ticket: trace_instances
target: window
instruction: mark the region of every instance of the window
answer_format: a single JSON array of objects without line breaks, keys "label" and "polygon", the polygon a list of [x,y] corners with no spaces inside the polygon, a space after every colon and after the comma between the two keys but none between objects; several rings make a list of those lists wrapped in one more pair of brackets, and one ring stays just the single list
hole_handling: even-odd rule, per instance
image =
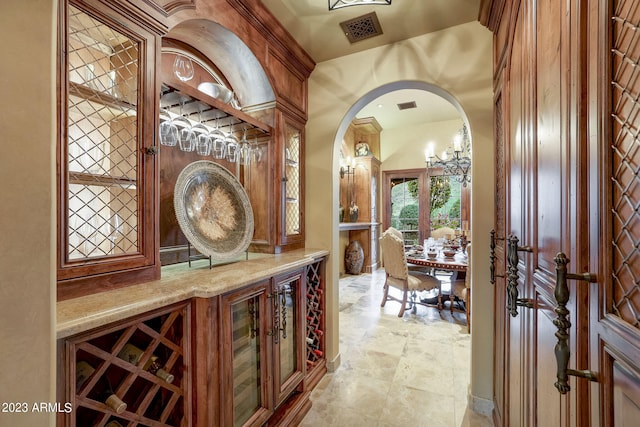
[{"label": "window", "polygon": [[445,176],[430,176],[430,231],[443,227],[448,227],[454,229],[461,228],[462,222],[461,214],[462,190],[462,184],[453,177]]},{"label": "window", "polygon": [[432,172],[442,172],[423,169],[383,171],[383,197],[385,209],[383,219],[383,230],[391,226],[402,231],[405,245],[413,245],[420,244],[429,237],[434,229],[445,227],[456,229],[468,230],[470,214],[470,186],[465,187],[453,176],[431,175]]}]

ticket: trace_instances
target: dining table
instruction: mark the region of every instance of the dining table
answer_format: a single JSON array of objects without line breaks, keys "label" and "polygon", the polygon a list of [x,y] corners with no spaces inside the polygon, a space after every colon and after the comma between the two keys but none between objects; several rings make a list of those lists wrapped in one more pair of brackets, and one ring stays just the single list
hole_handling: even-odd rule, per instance
[{"label": "dining table", "polygon": [[[451,289],[455,281],[460,280],[464,280],[468,267],[467,256],[465,252],[461,251],[457,251],[453,257],[445,257],[442,251],[438,251],[437,255],[433,258],[428,256],[421,251],[410,250],[405,253],[406,257],[407,263],[411,269],[420,268],[430,269],[430,273],[434,275],[437,270],[451,272],[450,284],[451,286],[448,292],[442,291],[442,297],[448,296],[452,307],[455,301],[455,297]],[[441,300],[439,295],[434,298],[429,298],[428,301],[422,301],[428,303],[432,303],[431,299],[437,299],[438,308],[441,308]]]}]

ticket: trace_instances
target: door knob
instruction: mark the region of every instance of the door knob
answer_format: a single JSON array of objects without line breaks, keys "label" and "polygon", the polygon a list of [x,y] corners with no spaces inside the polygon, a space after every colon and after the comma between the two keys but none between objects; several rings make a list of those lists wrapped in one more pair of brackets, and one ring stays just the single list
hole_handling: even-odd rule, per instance
[{"label": "door knob", "polygon": [[571,326],[569,318],[570,313],[566,306],[570,297],[570,293],[567,283],[567,279],[577,280],[592,283],[597,281],[597,275],[589,273],[578,274],[567,273],[567,265],[570,261],[563,252],[559,252],[554,259],[556,263],[556,283],[554,294],[557,304],[554,310],[558,316],[553,322],[557,329],[555,335],[557,338],[557,343],[554,349],[557,365],[557,379],[554,385],[561,394],[566,394],[570,389],[568,382],[569,375],[588,379],[597,382],[597,375],[594,371],[568,369],[568,363],[570,356],[569,341],[569,335],[568,331]]}]

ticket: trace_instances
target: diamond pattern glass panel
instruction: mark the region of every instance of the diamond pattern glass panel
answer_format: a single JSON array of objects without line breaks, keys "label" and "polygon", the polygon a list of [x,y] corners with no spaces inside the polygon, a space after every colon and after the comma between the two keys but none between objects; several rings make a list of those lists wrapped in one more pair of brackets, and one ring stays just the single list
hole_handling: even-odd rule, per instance
[{"label": "diamond pattern glass panel", "polygon": [[640,71],[637,66],[640,59],[640,10],[630,1],[618,1],[615,5],[613,21],[612,72],[612,118],[611,165],[612,259],[613,312],[631,325],[640,328],[640,227],[640,143],[638,136],[640,129],[640,105],[638,100],[640,95]]},{"label": "diamond pattern glass panel", "polygon": [[137,81],[139,52],[137,43],[110,28],[73,6],[68,7],[68,75],[69,81],[68,104],[68,139],[66,168],[68,175],[68,235],[67,255],[70,260],[134,253],[138,252],[138,200],[137,175],[138,168],[137,145]]},{"label": "diamond pattern glass panel", "polygon": [[286,235],[300,234],[300,208],[299,204],[300,190],[300,171],[299,167],[300,153],[300,132],[291,126],[287,126],[286,135],[286,176],[287,180],[286,185],[286,200],[285,223],[285,231]]}]

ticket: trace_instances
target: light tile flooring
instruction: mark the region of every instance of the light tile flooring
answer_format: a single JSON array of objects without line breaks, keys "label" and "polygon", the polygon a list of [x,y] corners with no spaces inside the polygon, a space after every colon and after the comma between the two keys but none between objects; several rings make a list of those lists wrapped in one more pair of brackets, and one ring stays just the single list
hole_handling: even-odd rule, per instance
[{"label": "light tile flooring", "polygon": [[388,301],[384,308],[380,307],[385,271],[379,270],[371,274],[343,277],[340,281],[340,342],[341,364],[334,374],[326,374],[311,395],[312,408],[300,425],[305,427],[346,426],[350,427],[363,426],[381,427],[402,426],[493,426],[491,420],[466,408],[470,370],[470,336],[467,332],[464,314],[435,309],[418,305],[416,315],[407,309],[403,317],[398,319],[399,303]]}]

